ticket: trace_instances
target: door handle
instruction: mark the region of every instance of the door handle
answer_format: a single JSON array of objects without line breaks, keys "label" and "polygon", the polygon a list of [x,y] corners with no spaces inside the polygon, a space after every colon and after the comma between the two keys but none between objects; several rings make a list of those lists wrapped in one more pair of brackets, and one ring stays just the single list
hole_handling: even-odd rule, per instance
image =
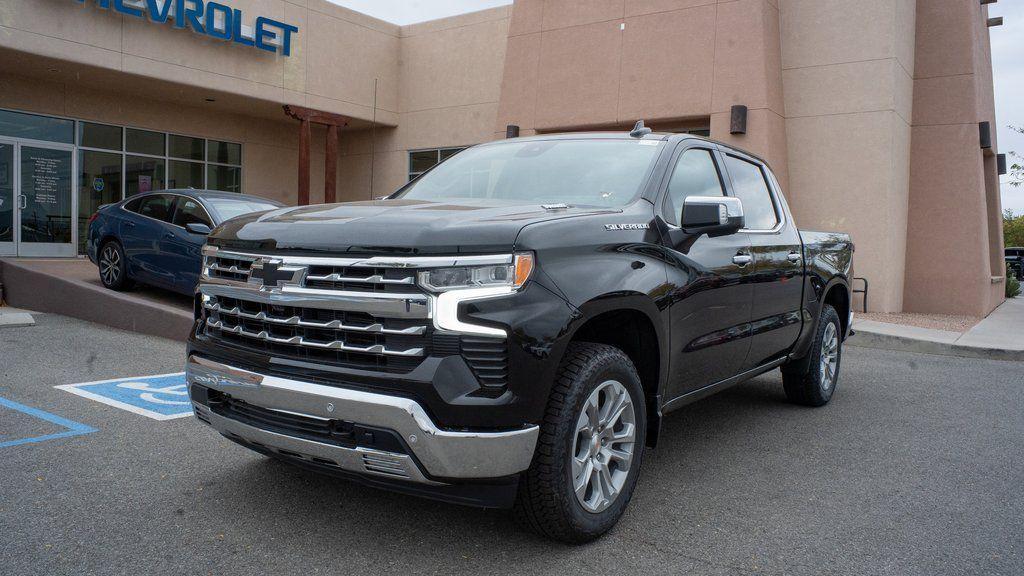
[{"label": "door handle", "polygon": [[735,264],[741,267],[743,267],[747,265],[753,261],[753,256],[746,254],[737,254],[731,259]]},{"label": "door handle", "polygon": [[802,258],[801,254],[797,252],[792,252],[787,255],[788,261],[795,264],[800,262]]},{"label": "door handle", "polygon": [[27,196],[23,195],[19,195],[19,209],[23,209],[22,210],[27,208]]},{"label": "door handle", "polygon": [[125,221],[125,226],[129,228],[133,228],[135,227],[135,223],[130,221]]}]

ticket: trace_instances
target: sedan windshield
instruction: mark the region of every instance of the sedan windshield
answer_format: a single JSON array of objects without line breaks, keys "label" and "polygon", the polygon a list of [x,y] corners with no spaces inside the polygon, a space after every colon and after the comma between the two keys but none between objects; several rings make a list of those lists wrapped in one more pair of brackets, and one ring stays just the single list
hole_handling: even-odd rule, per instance
[{"label": "sedan windshield", "polygon": [[235,217],[254,212],[272,210],[281,206],[274,203],[240,199],[220,198],[210,198],[205,201],[213,207],[216,212],[220,215],[222,220],[227,220]]},{"label": "sedan windshield", "polygon": [[488,199],[520,204],[557,204],[609,207],[623,207],[639,196],[641,187],[664,142],[655,140],[617,139],[554,140],[499,143],[470,148],[453,156],[409,185],[396,197],[435,201],[450,201],[472,199]]}]

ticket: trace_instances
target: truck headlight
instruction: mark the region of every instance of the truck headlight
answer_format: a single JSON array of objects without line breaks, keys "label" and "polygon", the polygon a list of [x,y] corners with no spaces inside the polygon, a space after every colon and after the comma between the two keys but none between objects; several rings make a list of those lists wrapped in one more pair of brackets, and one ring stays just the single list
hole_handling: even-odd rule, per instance
[{"label": "truck headlight", "polygon": [[440,268],[419,272],[418,277],[419,284],[427,290],[439,293],[455,290],[505,287],[517,291],[529,278],[534,266],[534,258],[532,253],[525,252],[515,254],[509,263],[491,264],[480,266],[464,266]]}]

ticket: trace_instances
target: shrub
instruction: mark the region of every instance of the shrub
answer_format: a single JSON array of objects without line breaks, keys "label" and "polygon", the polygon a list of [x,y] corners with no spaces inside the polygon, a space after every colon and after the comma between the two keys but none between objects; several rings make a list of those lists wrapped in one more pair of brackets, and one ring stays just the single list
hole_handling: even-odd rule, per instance
[{"label": "shrub", "polygon": [[1005,294],[1006,298],[1013,298],[1021,294],[1021,284],[1014,274],[1012,270],[1008,269],[1007,271],[1005,285]]}]

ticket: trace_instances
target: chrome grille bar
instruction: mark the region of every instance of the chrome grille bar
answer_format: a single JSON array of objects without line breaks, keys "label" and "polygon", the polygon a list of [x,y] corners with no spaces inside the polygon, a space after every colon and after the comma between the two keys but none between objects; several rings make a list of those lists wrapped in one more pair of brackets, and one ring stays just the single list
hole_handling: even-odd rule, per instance
[{"label": "chrome grille bar", "polygon": [[307,320],[302,320],[300,316],[278,317],[267,314],[265,312],[251,313],[244,312],[238,307],[227,308],[215,302],[207,302],[203,304],[206,309],[216,313],[281,325],[313,328],[400,335],[423,335],[426,331],[426,326],[414,326],[402,329],[388,329],[378,322],[366,326],[345,324],[338,320],[333,320],[325,322],[319,322]]},{"label": "chrome grille bar", "polygon": [[415,277],[409,277],[398,279],[389,279],[379,275],[374,275],[364,278],[343,276],[337,273],[332,273],[328,275],[307,275],[305,280],[310,281],[343,282],[385,284],[399,284],[410,285],[415,283]]},{"label": "chrome grille bar", "polygon": [[373,345],[365,347],[351,346],[340,340],[336,340],[329,342],[323,342],[307,339],[301,336],[295,336],[287,338],[274,337],[266,331],[255,332],[247,330],[240,325],[232,326],[225,325],[223,321],[211,319],[207,321],[207,326],[225,332],[273,343],[318,348],[348,352],[370,354],[381,354],[387,356],[409,357],[424,356],[424,348],[412,348],[405,350],[391,350],[382,345]]}]

